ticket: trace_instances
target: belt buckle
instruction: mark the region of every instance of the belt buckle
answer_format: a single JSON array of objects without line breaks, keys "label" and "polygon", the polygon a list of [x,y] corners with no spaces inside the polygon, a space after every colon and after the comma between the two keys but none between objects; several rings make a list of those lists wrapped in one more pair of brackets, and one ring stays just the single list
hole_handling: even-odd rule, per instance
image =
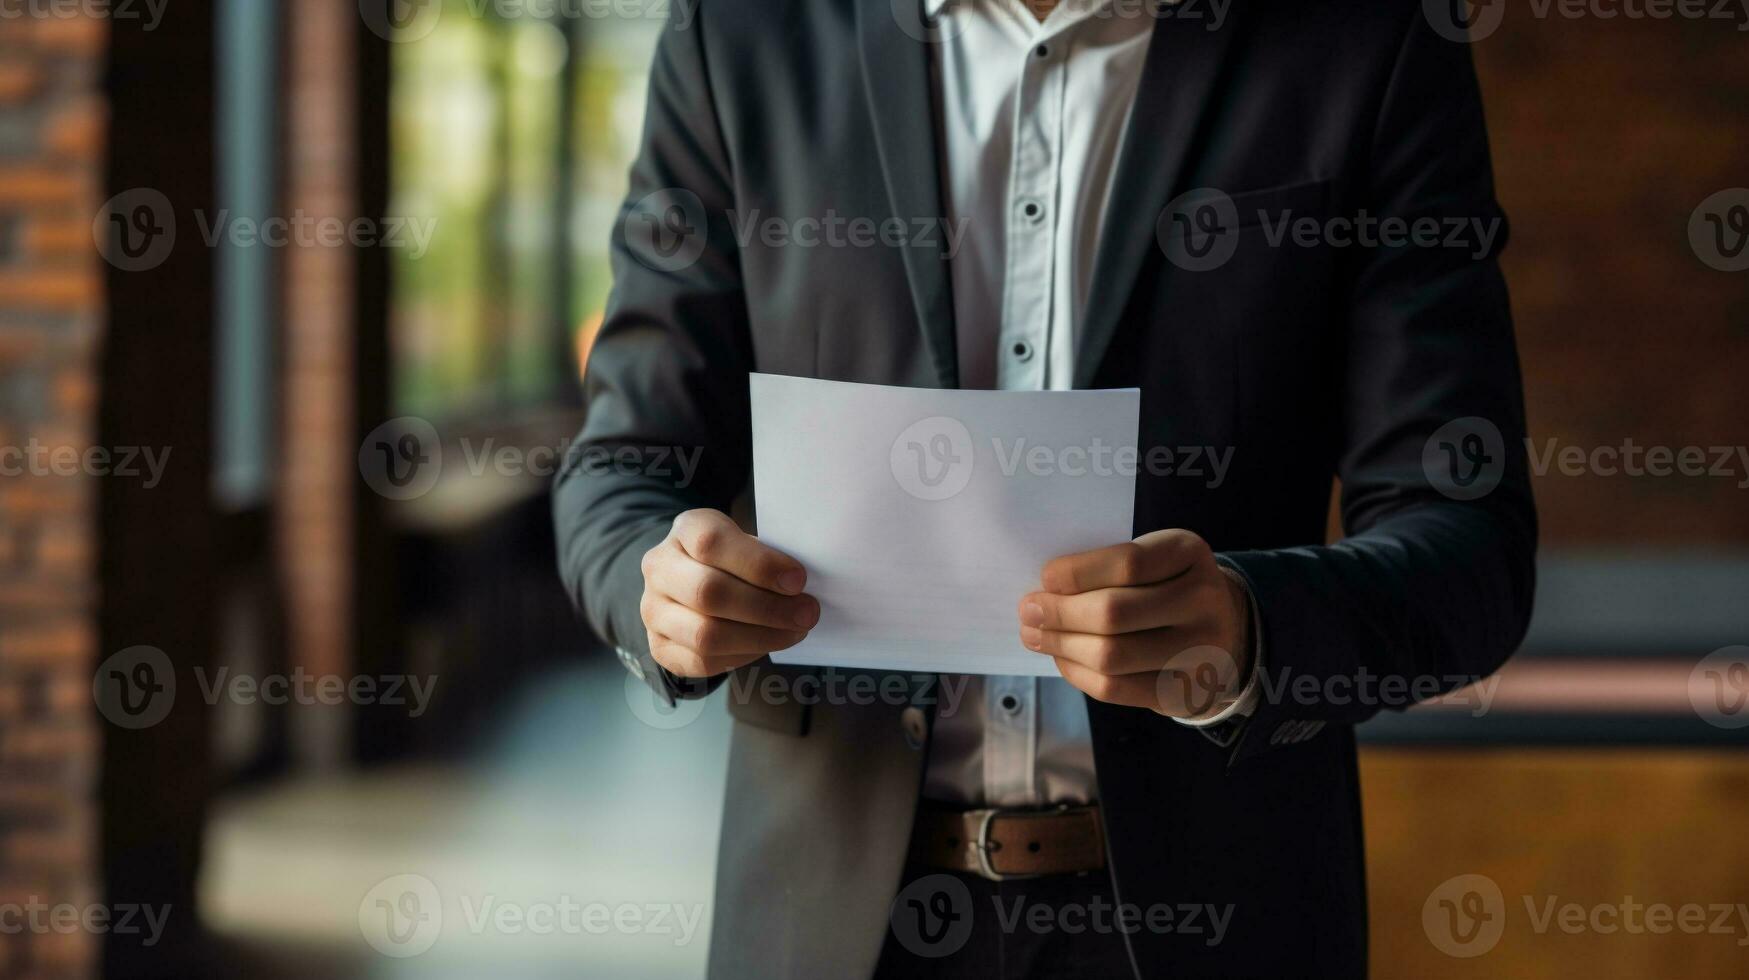
[{"label": "belt buckle", "polygon": [[990,829],[994,819],[1003,814],[1027,812],[1011,808],[989,808],[983,812],[975,845],[980,876],[992,882],[1000,882],[1033,879],[1041,876],[1037,874],[1002,873],[996,870],[991,862],[992,843],[989,838]]}]

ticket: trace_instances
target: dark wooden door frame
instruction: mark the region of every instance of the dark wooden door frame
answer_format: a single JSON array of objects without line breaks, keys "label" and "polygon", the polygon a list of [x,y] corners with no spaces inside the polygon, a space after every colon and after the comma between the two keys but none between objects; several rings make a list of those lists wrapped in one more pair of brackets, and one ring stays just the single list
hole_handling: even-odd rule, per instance
[{"label": "dark wooden door frame", "polygon": [[178,683],[172,707],[162,722],[136,731],[103,722],[99,784],[100,866],[106,904],[169,907],[167,931],[155,947],[144,947],[139,935],[105,934],[103,948],[104,976],[130,979],[195,975],[199,934],[194,895],[209,788],[208,713],[191,670],[211,662],[215,627],[213,594],[216,517],[212,503],[214,255],[201,239],[195,212],[212,213],[214,201],[215,20],[212,0],[191,0],[167,6],[154,30],[136,20],[112,18],[105,87],[109,101],[107,196],[146,187],[163,194],[175,216],[176,238],[165,262],[144,272],[107,267],[107,320],[100,363],[99,444],[158,448],[171,453],[162,482],[148,490],[140,481],[101,481],[98,499],[99,644],[102,657],[141,644],[164,651]]}]

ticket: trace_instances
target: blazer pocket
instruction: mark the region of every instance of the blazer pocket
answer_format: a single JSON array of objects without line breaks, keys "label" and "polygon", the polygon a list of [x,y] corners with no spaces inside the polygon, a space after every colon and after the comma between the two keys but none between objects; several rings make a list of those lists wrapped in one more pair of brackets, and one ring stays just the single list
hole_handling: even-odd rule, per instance
[{"label": "blazer pocket", "polygon": [[1333,181],[1322,180],[1228,194],[1212,188],[1209,193],[1174,200],[1174,206],[1161,214],[1162,226],[1156,230],[1162,242],[1179,239],[1192,229],[1202,234],[1227,228],[1237,231],[1311,215],[1324,216],[1331,207]]}]

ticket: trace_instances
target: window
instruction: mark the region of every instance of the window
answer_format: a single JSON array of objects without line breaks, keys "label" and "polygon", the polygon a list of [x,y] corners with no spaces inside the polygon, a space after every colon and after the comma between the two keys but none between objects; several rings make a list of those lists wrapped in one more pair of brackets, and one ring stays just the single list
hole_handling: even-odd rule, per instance
[{"label": "window", "polygon": [[511,411],[561,396],[576,376],[578,339],[592,336],[608,293],[607,246],[641,128],[645,82],[660,19],[510,16],[516,7],[447,0],[434,30],[418,41],[394,45],[391,72],[391,217],[407,220],[406,240],[391,251],[391,333],[395,411],[433,419]]}]

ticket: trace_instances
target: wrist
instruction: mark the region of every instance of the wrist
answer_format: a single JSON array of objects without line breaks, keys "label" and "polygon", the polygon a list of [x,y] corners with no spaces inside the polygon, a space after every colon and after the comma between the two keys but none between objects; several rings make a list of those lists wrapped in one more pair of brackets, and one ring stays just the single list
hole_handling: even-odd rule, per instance
[{"label": "wrist", "polygon": [[1219,566],[1230,586],[1237,622],[1237,639],[1231,652],[1233,671],[1226,690],[1207,710],[1196,716],[1175,719],[1186,726],[1201,728],[1218,725],[1231,720],[1248,717],[1253,713],[1260,698],[1261,660],[1259,646],[1260,626],[1253,598],[1243,576],[1223,562]]}]

